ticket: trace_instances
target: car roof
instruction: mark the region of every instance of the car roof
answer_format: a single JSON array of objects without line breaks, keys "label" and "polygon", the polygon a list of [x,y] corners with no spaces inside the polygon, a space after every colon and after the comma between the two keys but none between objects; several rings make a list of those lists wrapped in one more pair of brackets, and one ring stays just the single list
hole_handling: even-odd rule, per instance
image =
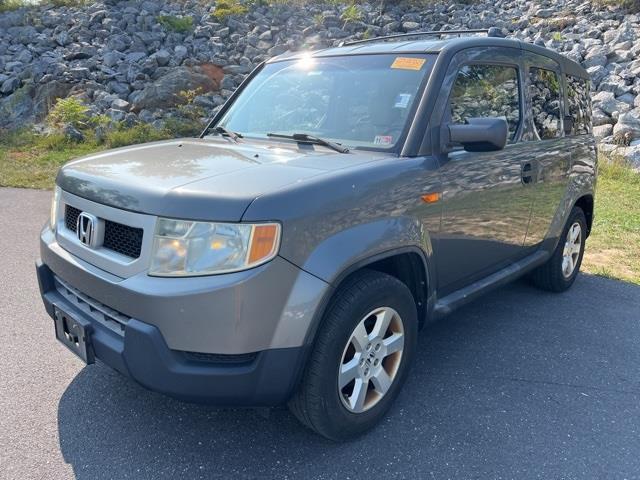
[{"label": "car roof", "polygon": [[268,62],[275,62],[294,59],[310,55],[315,58],[372,54],[415,54],[424,53],[439,54],[445,52],[452,54],[464,49],[475,47],[507,47],[525,50],[550,58],[558,63],[566,73],[588,79],[589,75],[580,64],[552,50],[517,39],[480,36],[469,36],[459,37],[454,38],[401,40],[402,36],[398,38],[389,37],[391,41],[371,39],[366,41],[347,43],[341,46],[325,48],[321,50],[309,51],[288,52],[273,58]]}]

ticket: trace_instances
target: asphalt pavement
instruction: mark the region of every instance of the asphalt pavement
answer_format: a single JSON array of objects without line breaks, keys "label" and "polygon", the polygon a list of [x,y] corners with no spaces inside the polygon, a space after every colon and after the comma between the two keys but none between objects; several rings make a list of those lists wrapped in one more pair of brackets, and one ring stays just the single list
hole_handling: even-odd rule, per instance
[{"label": "asphalt pavement", "polygon": [[539,292],[522,281],[494,292],[422,331],[416,365],[395,406],[380,427],[352,443],[333,444],[302,428],[286,409],[221,409],[178,402],[145,390],[102,364],[87,366],[54,340],[53,326],[40,301],[33,263],[38,254],[38,233],[48,216],[50,192],[0,188],[0,479],[246,478],[438,478],[516,478],[569,479],[640,478],[640,290],[638,286],[582,274],[571,291],[560,295]]}]

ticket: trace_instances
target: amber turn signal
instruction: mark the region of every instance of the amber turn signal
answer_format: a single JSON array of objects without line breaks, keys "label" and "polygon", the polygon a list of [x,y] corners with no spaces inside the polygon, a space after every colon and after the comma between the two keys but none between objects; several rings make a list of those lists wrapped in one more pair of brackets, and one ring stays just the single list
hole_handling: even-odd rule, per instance
[{"label": "amber turn signal", "polygon": [[248,263],[251,264],[259,262],[263,259],[272,256],[277,249],[279,237],[279,225],[275,224],[266,224],[264,225],[258,225],[254,226],[252,237],[251,246],[249,254]]},{"label": "amber turn signal", "polygon": [[442,195],[438,192],[431,192],[421,196],[422,201],[426,203],[434,203],[439,201]]}]

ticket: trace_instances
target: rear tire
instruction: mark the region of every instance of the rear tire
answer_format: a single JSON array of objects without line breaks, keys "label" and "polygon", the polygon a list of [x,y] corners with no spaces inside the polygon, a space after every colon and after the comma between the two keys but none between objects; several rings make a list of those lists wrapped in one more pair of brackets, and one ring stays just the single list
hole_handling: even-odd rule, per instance
[{"label": "rear tire", "polygon": [[351,439],[369,430],[381,420],[398,394],[405,380],[416,349],[418,325],[416,306],[413,296],[407,287],[396,278],[380,272],[363,270],[349,279],[337,291],[326,312],[300,386],[289,403],[290,410],[305,425],[326,438],[336,441]]},{"label": "rear tire", "polygon": [[586,218],[581,208],[575,206],[571,212],[564,228],[558,244],[552,256],[542,265],[532,272],[531,279],[536,286],[544,290],[555,292],[563,292],[570,288],[578,275],[584,253],[587,228]]}]

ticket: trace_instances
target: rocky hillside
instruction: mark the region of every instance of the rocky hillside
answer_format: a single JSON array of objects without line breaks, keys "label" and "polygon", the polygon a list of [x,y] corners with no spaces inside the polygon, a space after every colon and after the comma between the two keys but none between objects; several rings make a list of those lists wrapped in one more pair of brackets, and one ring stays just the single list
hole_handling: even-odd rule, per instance
[{"label": "rocky hillside", "polygon": [[316,2],[291,5],[281,1],[270,7],[228,0],[206,3],[191,1],[144,1],[96,2],[80,7],[41,6],[0,13],[0,129],[41,122],[57,99],[74,95],[88,105],[92,116],[103,115],[112,122],[145,122],[161,128],[167,120],[189,114],[183,103],[208,116],[260,61],[288,50],[325,47],[346,39],[424,30],[500,27],[508,34],[531,42],[539,41],[582,63],[592,76],[595,133],[605,151],[614,149],[639,166],[640,160],[640,16],[606,4],[581,1],[481,0],[473,2],[408,2],[381,8],[379,1],[346,5]]}]

